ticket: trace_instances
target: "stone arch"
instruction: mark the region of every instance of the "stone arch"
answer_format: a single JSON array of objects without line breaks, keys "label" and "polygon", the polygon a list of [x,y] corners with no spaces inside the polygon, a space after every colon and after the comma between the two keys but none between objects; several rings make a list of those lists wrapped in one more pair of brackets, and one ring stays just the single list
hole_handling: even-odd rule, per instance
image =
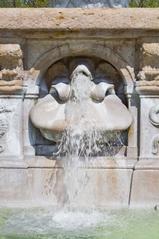
[{"label": "stone arch", "polygon": [[33,66],[36,70],[40,70],[39,79],[38,77],[38,82],[40,81],[42,77],[50,66],[59,60],[65,57],[72,56],[78,56],[83,55],[93,57],[93,56],[98,57],[106,61],[115,67],[119,72],[125,84],[126,88],[126,93],[132,93],[134,85],[134,81],[135,79],[133,70],[124,59],[111,49],[111,48],[107,47],[103,44],[99,44],[86,41],[88,42],[76,42],[66,43],[59,45],[52,49],[47,51],[43,55],[39,57]]}]

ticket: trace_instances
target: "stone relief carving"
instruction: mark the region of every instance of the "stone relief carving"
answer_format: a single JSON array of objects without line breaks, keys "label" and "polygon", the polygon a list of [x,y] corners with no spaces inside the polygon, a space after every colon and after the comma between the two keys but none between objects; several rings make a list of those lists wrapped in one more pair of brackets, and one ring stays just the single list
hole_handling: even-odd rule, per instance
[{"label": "stone relief carving", "polygon": [[[6,120],[2,119],[0,119],[0,140],[2,140],[3,136],[4,136],[8,129],[8,122]],[[0,153],[4,151],[4,145],[0,145]]]},{"label": "stone relief carving", "polygon": [[159,43],[149,42],[147,43],[143,43],[140,50],[140,70],[137,76],[136,89],[137,92],[147,94],[147,93],[151,94],[158,93],[159,91],[159,47]]},{"label": "stone relief carving", "polygon": [[159,70],[157,69],[153,69],[153,70],[149,67],[145,67],[143,70],[138,73],[137,78],[139,81],[147,81],[151,82],[155,81],[154,82],[159,80]]},{"label": "stone relief carving", "polygon": [[0,153],[2,153],[5,149],[5,136],[8,130],[9,126],[8,117],[7,118],[7,113],[10,113],[12,110],[7,107],[8,106],[2,105],[0,107]]},{"label": "stone relief carving", "polygon": [[9,108],[9,107],[5,105],[1,105],[0,108],[0,113],[9,113],[13,111]]},{"label": "stone relief carving", "polygon": [[155,126],[155,127],[159,127],[159,104],[158,104],[154,106],[150,109],[149,116],[149,117],[151,124]]},{"label": "stone relief carving", "polygon": [[[149,119],[152,125],[156,127],[159,127],[159,104],[157,104],[152,107],[151,108],[149,114]],[[158,155],[159,151],[159,135],[157,135],[153,137],[152,142],[152,154],[157,155]]]},{"label": "stone relief carving", "polygon": [[[114,85],[103,81],[96,83],[93,79],[92,75],[88,68],[84,65],[78,65],[73,72],[71,76],[71,81],[67,80],[65,77],[61,78],[57,78],[52,84],[49,93],[44,97],[38,100],[37,104],[33,107],[30,113],[30,117],[33,124],[36,128],[40,129],[41,133],[45,138],[56,142],[60,141],[62,133],[67,129],[73,124],[80,124],[80,117],[88,117],[92,119],[94,126],[97,130],[102,132],[109,131],[123,131],[129,128],[132,122],[132,117],[129,111],[116,94],[115,95]],[[79,102],[83,104],[84,112],[79,115]]]},{"label": "stone relief carving", "polygon": [[150,71],[155,73],[159,68],[159,43],[157,42],[153,42],[149,41],[151,42],[143,43],[140,49],[141,53],[140,64],[142,68],[145,72],[150,72]]},{"label": "stone relief carving", "polygon": [[18,68],[16,67],[23,69],[23,63],[22,59],[23,55],[22,53],[21,46],[18,44],[0,44],[0,63],[1,69],[8,69],[12,70]]},{"label": "stone relief carving", "polygon": [[150,81],[144,80],[136,82],[136,91],[139,93],[151,93],[149,94],[158,93],[159,91],[159,81],[157,80]]},{"label": "stone relief carving", "polygon": [[147,66],[143,68],[141,72],[140,70],[137,76],[136,87],[136,91],[140,93],[151,93],[149,94],[157,93],[159,90],[159,70],[156,68],[152,69],[151,67],[147,67]]},{"label": "stone relief carving", "polygon": [[0,72],[0,92],[9,93],[16,92],[14,91],[22,90],[22,83],[23,77],[21,72],[17,69],[12,70],[4,69],[1,71]]},{"label": "stone relief carving", "polygon": [[153,138],[152,143],[152,154],[157,155],[159,152],[159,135],[157,135]]},{"label": "stone relief carving", "polygon": [[23,65],[22,58],[23,56],[20,45],[16,44],[0,44],[0,92],[5,93],[13,93],[17,91],[22,90],[23,74]]}]

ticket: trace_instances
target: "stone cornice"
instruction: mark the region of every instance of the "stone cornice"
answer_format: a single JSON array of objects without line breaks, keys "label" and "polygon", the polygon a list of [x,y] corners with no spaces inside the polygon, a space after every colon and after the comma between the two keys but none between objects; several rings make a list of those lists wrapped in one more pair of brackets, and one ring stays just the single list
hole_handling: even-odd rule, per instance
[{"label": "stone cornice", "polygon": [[137,34],[145,32],[148,33],[148,31],[153,32],[159,31],[159,9],[105,9],[58,9],[54,8],[40,9],[8,9],[0,8],[0,15],[1,16],[0,23],[0,36],[3,36],[3,32],[10,32],[18,31],[31,32],[54,33],[58,32],[71,33],[76,33],[76,34],[84,32],[92,36],[97,35],[101,35],[109,33],[114,32],[119,36],[125,34],[132,33]]}]

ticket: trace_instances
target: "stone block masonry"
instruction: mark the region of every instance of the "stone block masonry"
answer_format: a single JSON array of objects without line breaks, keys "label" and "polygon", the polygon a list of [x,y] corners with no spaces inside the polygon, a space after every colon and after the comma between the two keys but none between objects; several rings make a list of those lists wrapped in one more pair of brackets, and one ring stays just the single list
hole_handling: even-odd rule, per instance
[{"label": "stone block masonry", "polygon": [[[0,9],[0,136],[0,206],[19,205],[29,206],[31,201],[33,205],[56,205],[57,201],[65,202],[65,192],[62,160],[58,161],[47,153],[52,153],[56,146],[42,137],[41,133],[31,124],[29,116],[30,110],[36,103],[38,99],[44,97],[49,91],[53,74],[60,73],[53,70],[57,62],[66,66],[68,71],[81,59],[90,63],[96,75],[97,69],[103,70],[106,76],[114,86],[118,96],[129,110],[133,118],[133,122],[124,137],[124,143],[119,152],[109,157],[104,155],[93,158],[86,166],[79,169],[79,174],[86,174],[89,179],[88,185],[84,188],[80,199],[81,207],[88,207],[91,203],[100,208],[113,207],[153,207],[159,203],[159,126],[158,109],[159,103],[159,9]],[[76,206],[77,200],[72,203]]]}]

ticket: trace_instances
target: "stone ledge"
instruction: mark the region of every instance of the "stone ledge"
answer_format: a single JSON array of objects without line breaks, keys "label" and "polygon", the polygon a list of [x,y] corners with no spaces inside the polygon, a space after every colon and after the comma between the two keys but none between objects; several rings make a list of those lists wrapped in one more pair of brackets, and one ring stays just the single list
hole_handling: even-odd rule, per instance
[{"label": "stone ledge", "polygon": [[159,161],[158,159],[154,160],[150,160],[149,159],[145,160],[140,160],[136,163],[135,167],[135,171],[136,170],[148,169],[146,170],[150,169],[159,170]]},{"label": "stone ledge", "polygon": [[[134,160],[128,160],[120,159],[122,160],[110,159],[104,159],[102,156],[101,158],[93,159],[88,162],[81,162],[79,166],[80,168],[95,169],[131,169],[135,167],[136,161]],[[40,157],[38,158],[30,161],[28,160],[26,161],[28,165],[29,168],[47,167],[50,168],[62,168],[63,166],[63,161],[61,160],[51,160],[47,159],[44,157]]]},{"label": "stone ledge", "polygon": [[41,8],[43,9],[0,9],[1,20],[0,21],[0,30],[25,30],[29,31],[34,30],[47,32],[50,31],[62,31],[69,32],[74,31],[78,33],[84,30],[90,30],[94,29],[97,35],[97,30],[115,30],[120,31],[120,35],[122,30],[154,30],[159,31],[159,13],[158,9],[105,9],[82,9],[78,8],[74,9],[56,9],[58,8],[51,9],[47,9]]},{"label": "stone ledge", "polygon": [[[32,168],[62,168],[63,166],[63,162],[62,160],[58,160],[50,159],[46,157],[42,156],[36,156],[34,157],[26,157],[23,162],[23,160],[13,161],[9,160],[9,157],[7,161],[1,160],[0,163],[0,168],[25,168],[23,169]],[[80,164],[79,166],[80,168],[101,169],[131,169],[135,168],[137,161],[133,159],[128,160],[126,159],[107,159],[102,157],[100,158],[94,159],[89,162],[85,162]]]}]

